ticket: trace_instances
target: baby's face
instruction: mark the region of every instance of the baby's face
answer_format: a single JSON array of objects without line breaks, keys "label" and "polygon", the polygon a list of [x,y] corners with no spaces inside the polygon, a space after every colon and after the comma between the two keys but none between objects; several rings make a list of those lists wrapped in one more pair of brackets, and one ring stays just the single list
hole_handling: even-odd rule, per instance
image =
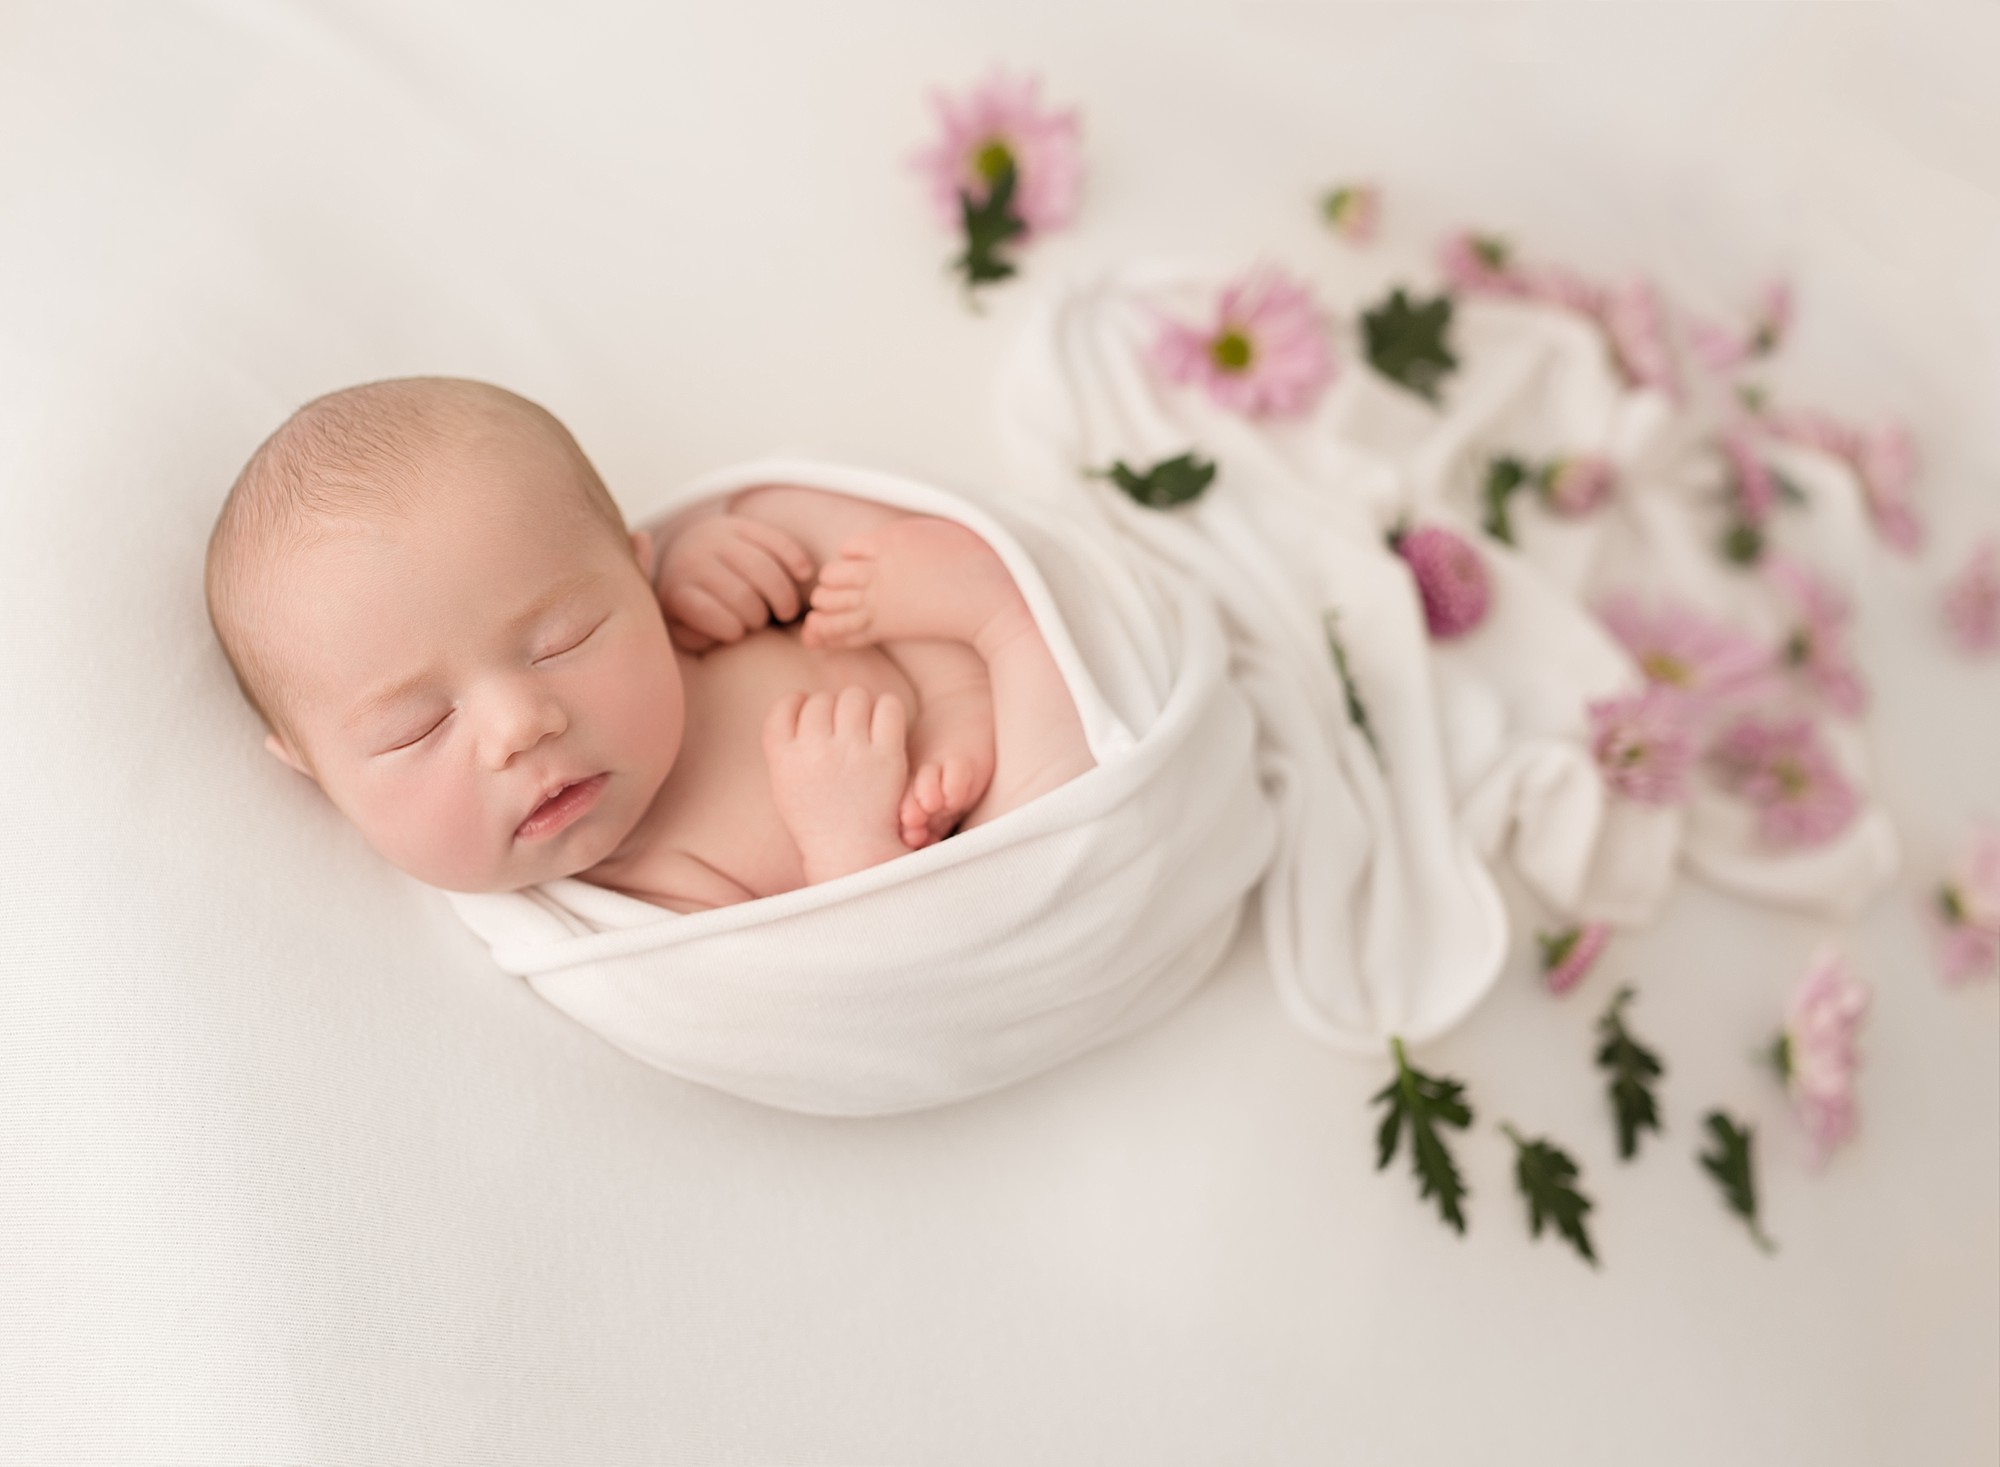
[{"label": "baby's face", "polygon": [[[392,519],[293,556],[285,563],[271,650],[295,671],[297,732],[324,792],[382,856],[421,881],[454,891],[504,891],[585,871],[610,855],[645,815],[679,750],[684,723],[682,682],[648,572],[652,547],[643,531],[625,543],[603,528],[567,520],[534,479],[565,468],[524,454],[505,464],[446,462],[425,478],[431,497],[413,519]],[[579,782],[554,813],[581,802],[581,811],[552,830],[548,810],[529,820],[558,787]],[[306,773],[298,751],[274,735],[266,742],[281,759]]]}]

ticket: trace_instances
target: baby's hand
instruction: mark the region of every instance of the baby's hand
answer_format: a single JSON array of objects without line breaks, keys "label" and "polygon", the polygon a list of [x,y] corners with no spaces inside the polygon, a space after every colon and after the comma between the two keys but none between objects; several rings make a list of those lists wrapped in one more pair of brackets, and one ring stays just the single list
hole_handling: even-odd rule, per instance
[{"label": "baby's hand", "polygon": [[878,863],[905,852],[898,816],[907,774],[906,711],[897,697],[848,686],[838,694],[794,692],[779,701],[768,713],[762,739],[777,810],[802,851],[807,884],[816,884]]},{"label": "baby's hand", "polygon": [[801,545],[785,532],[755,520],[725,514],[697,521],[667,544],[661,557],[655,585],[672,639],[686,651],[698,653],[718,644],[733,642],[773,620],[786,623],[799,615],[805,603],[800,588],[813,580],[816,566]]}]

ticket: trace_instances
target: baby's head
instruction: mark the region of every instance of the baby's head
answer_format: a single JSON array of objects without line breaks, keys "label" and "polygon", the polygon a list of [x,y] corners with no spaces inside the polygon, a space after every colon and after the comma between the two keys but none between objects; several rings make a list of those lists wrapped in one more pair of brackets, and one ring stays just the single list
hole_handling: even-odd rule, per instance
[{"label": "baby's head", "polygon": [[[653,548],[645,531],[628,534],[617,507],[570,434],[546,410],[490,384],[417,377],[336,391],[301,408],[257,450],[231,489],[210,539],[204,585],[211,619],[244,694],[265,721],[269,751],[314,781],[382,856],[419,880],[453,891],[505,891],[587,870],[614,852],[648,810],[679,749],[685,714],[679,671],[649,574]],[[595,780],[588,808],[557,831],[523,824],[562,785]]]}]

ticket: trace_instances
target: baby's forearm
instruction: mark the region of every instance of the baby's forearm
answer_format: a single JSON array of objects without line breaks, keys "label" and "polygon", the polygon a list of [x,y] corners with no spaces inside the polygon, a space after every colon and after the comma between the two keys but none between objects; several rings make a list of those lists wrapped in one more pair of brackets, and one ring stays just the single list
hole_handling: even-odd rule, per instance
[{"label": "baby's forearm", "polygon": [[924,742],[926,733],[938,731],[940,720],[947,720],[956,728],[969,722],[968,712],[983,708],[986,739],[990,745],[992,730],[990,681],[984,661],[969,645],[955,642],[904,639],[881,643],[878,648],[896,664],[913,687],[918,706],[911,730],[914,742]]}]

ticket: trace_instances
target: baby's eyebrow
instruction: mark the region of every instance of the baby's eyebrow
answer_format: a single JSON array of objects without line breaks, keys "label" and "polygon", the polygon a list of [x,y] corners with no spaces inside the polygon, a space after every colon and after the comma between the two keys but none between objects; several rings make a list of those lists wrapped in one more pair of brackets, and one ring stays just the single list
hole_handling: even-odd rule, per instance
[{"label": "baby's eyebrow", "polygon": [[[423,686],[434,677],[435,668],[427,668],[377,690],[362,699],[344,721],[344,726],[352,728]],[[598,572],[581,573],[555,585],[513,618],[508,627],[509,632],[519,632],[570,595],[596,581]]]}]

